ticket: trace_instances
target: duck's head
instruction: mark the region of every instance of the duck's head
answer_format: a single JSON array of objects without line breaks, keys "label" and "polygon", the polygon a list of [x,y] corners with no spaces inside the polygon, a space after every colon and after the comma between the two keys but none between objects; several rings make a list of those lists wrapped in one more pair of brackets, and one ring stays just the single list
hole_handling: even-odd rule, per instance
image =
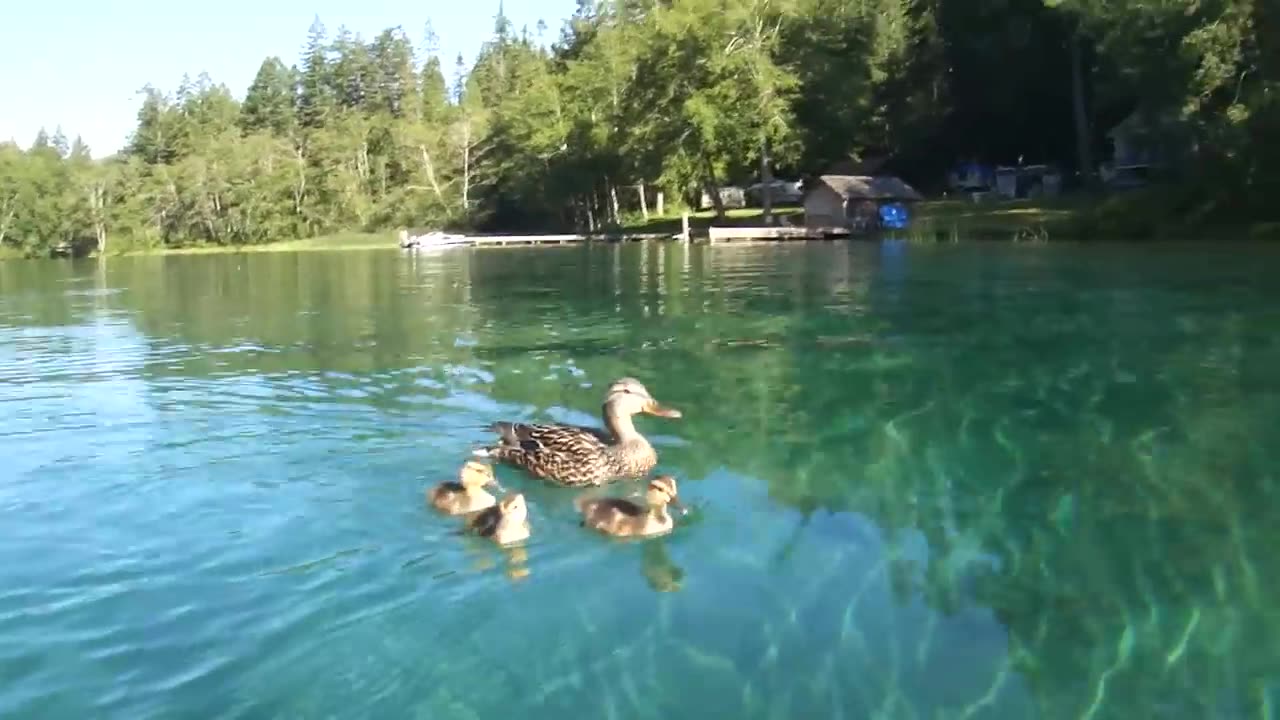
[{"label": "duck's head", "polygon": [[669,475],[661,475],[653,478],[649,483],[646,492],[646,502],[653,507],[664,507],[669,504],[673,504],[683,509],[683,505],[678,497],[677,483],[674,477]]},{"label": "duck's head", "polygon": [[679,418],[683,416],[679,410],[665,406],[656,401],[642,383],[635,379],[627,377],[616,380],[610,385],[606,393],[604,407],[606,415],[632,416],[641,413],[670,418]]},{"label": "duck's head", "polygon": [[493,469],[490,465],[476,461],[467,461],[462,467],[459,474],[459,482],[467,489],[478,489],[486,486],[499,487]]},{"label": "duck's head", "polygon": [[504,517],[509,517],[518,522],[525,520],[527,517],[527,507],[525,499],[522,493],[513,493],[504,497],[498,504],[500,510]]}]

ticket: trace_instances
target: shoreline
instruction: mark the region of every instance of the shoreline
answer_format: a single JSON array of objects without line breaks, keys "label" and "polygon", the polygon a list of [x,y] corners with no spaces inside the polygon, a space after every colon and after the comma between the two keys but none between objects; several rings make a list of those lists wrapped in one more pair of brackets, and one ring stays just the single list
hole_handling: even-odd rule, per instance
[{"label": "shoreline", "polygon": [[[1105,199],[1068,196],[1050,199],[995,200],[979,202],[950,198],[931,199],[918,203],[909,226],[891,235],[899,239],[918,243],[987,242],[1089,242],[1112,241],[1158,243],[1198,241],[1280,241],[1280,222],[1246,222],[1235,225],[1146,223],[1144,233],[1126,232],[1123,227],[1108,227]],[[342,232],[321,236],[250,245],[205,245],[162,247],[131,247],[114,253],[110,248],[101,258],[275,252],[298,252],[400,249],[395,230],[376,232]],[[587,242],[615,242],[621,238],[679,233],[682,218],[678,215],[644,219],[630,218],[617,230],[589,234]],[[758,208],[729,210],[724,222],[714,222],[714,211],[690,212],[690,230],[696,233],[705,233],[708,227],[759,226],[762,213]],[[31,259],[10,248],[0,246],[0,261]],[[804,211],[799,207],[777,207],[775,216],[797,215]],[[1126,226],[1142,225],[1141,219],[1119,213]],[[785,243],[797,240],[764,240]],[[100,257],[95,252],[81,257]]]}]

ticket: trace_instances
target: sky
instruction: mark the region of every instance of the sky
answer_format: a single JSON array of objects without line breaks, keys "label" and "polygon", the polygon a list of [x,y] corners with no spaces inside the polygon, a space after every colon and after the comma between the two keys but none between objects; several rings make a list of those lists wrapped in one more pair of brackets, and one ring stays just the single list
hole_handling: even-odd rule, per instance
[{"label": "sky", "polygon": [[[368,41],[384,28],[400,25],[418,48],[423,43],[427,21],[431,21],[447,75],[451,75],[457,53],[461,52],[468,64],[491,33],[500,0],[418,0],[414,2],[379,0],[224,0],[195,4],[154,0],[68,1],[14,2],[4,10],[0,28],[0,140],[10,140],[28,148],[42,126],[52,133],[59,125],[69,140],[81,135],[95,157],[104,157],[122,148],[134,128],[143,86],[149,83],[168,93],[176,90],[185,71],[194,79],[203,70],[241,99],[263,59],[276,54],[287,64],[298,63],[311,21],[318,15],[331,38],[342,24]],[[533,34],[539,18],[547,24],[545,42],[552,42],[576,6],[575,0],[505,0],[504,11],[517,30],[526,24]]]}]

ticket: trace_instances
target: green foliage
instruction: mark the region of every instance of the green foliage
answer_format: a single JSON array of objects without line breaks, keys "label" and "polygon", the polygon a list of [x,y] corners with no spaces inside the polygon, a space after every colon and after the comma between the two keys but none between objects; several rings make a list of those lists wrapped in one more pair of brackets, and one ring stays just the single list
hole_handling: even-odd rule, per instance
[{"label": "green foliage", "polygon": [[297,101],[297,79],[295,71],[288,69],[278,57],[270,57],[264,61],[248,90],[240,111],[240,126],[245,133],[266,132],[283,137],[293,136],[297,122],[295,108]]},{"label": "green foliage", "polygon": [[[119,156],[94,160],[82,142],[41,130],[29,149],[0,145],[0,249],[25,254],[141,246],[246,245],[345,231],[379,231],[399,227],[600,229],[639,215],[662,192],[669,207],[693,204],[707,187],[756,182],[765,152],[778,176],[808,176],[847,160],[878,160],[919,187],[935,187],[954,162],[974,157],[993,163],[1051,162],[1066,166],[1106,155],[1106,131],[1134,110],[1178,128],[1174,145],[1186,148],[1170,171],[1176,185],[1111,201],[1090,217],[1098,228],[1146,223],[1145,235],[1159,234],[1156,214],[1171,225],[1223,217],[1277,221],[1274,197],[1280,170],[1280,10],[1259,0],[1164,0],[1127,4],[1088,0],[1005,0],[998,4],[922,0],[581,0],[550,48],[500,14],[472,68],[461,61],[447,79],[429,25],[418,49],[398,26],[365,40],[342,27],[331,37],[316,17],[294,67],[277,57],[266,58],[241,101],[203,73],[169,93],[147,85],[141,90],[136,129]],[[1080,150],[1073,115],[1073,76],[1083,78],[1085,132]]]}]

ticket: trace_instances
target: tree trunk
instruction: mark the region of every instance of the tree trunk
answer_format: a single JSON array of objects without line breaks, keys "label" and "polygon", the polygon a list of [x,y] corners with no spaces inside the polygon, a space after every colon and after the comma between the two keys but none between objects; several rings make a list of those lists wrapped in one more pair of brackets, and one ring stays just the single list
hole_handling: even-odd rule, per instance
[{"label": "tree trunk", "polygon": [[643,219],[647,222],[649,219],[649,214],[646,195],[646,187],[644,182],[640,182],[637,186],[641,211]]},{"label": "tree trunk", "polygon": [[303,202],[305,198],[306,184],[306,170],[305,159],[302,149],[296,149],[296,155],[298,176],[297,177],[297,184],[294,188],[294,196],[295,214],[301,217],[303,208]]},{"label": "tree trunk", "polygon": [[96,243],[96,250],[99,255],[103,254],[106,248],[105,209],[105,188],[100,184],[96,184],[90,187],[89,196],[89,202],[93,221]]},{"label": "tree trunk", "polygon": [[771,184],[772,178],[767,138],[762,138],[761,145],[762,217],[765,225],[770,225],[772,218],[772,191]]},{"label": "tree trunk", "polygon": [[427,148],[425,144],[420,144],[419,148],[423,165],[429,181],[439,201],[444,205],[444,197],[434,171],[434,166]]},{"label": "tree trunk", "polygon": [[367,141],[362,141],[356,153],[356,163],[358,176],[363,182],[367,183],[370,178],[370,167],[368,147]]},{"label": "tree trunk", "polygon": [[7,234],[9,226],[16,214],[16,206],[14,209],[10,209],[5,216],[3,221],[0,221],[0,245],[2,245]]},{"label": "tree trunk", "polygon": [[463,178],[462,201],[464,213],[469,215],[470,209],[469,201],[470,179],[470,150],[471,146],[470,135],[470,128],[469,123],[465,128],[463,148]]},{"label": "tree trunk", "polygon": [[1078,27],[1071,35],[1070,43],[1072,72],[1072,99],[1075,128],[1078,170],[1083,183],[1088,187],[1093,185],[1093,163],[1091,149],[1091,136],[1085,104],[1084,76],[1085,72],[1081,42],[1081,32]]},{"label": "tree trunk", "polygon": [[703,159],[706,189],[712,202],[715,212],[716,219],[723,221],[726,216],[723,200],[719,192],[718,181],[712,164],[709,158],[704,155]]},{"label": "tree trunk", "polygon": [[607,176],[605,180],[608,193],[611,222],[616,225],[620,225],[620,212],[616,186],[611,183]]}]

